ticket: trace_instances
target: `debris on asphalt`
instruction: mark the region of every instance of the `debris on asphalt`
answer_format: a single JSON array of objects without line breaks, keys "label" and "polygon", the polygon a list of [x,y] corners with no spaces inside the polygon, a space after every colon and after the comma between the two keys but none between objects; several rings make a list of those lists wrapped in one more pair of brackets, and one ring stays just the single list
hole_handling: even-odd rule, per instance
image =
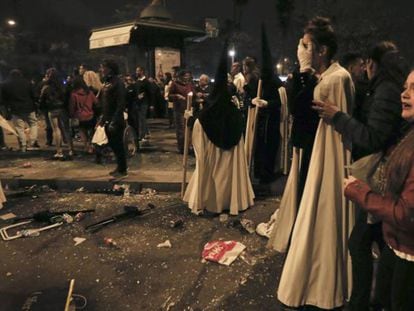
[{"label": "debris on asphalt", "polygon": [[75,242],[74,246],[76,246],[84,242],[85,240],[86,242],[86,238],[76,237],[72,240]]},{"label": "debris on asphalt", "polygon": [[157,194],[157,191],[154,189],[148,188],[144,188],[141,190],[141,194],[143,195],[147,195],[152,196]]},{"label": "debris on asphalt", "polygon": [[5,221],[8,220],[12,219],[16,217],[16,215],[12,213],[8,213],[6,214],[0,215],[0,219]]},{"label": "debris on asphalt", "polygon": [[243,251],[240,255],[240,259],[244,261],[247,264],[251,266],[253,266],[257,263],[257,259],[245,251]]},{"label": "debris on asphalt", "polygon": [[108,237],[105,237],[104,240],[104,244],[111,247],[119,249],[119,247],[116,241],[115,242],[112,238]]},{"label": "debris on asphalt", "polygon": [[228,221],[229,217],[228,214],[223,214],[225,213],[219,215],[219,221],[223,223]]},{"label": "debris on asphalt", "polygon": [[176,217],[172,219],[169,222],[169,226],[172,228],[182,228],[184,224],[184,221],[182,217]]},{"label": "debris on asphalt", "polygon": [[78,193],[85,192],[85,188],[83,187],[81,187],[77,189],[74,191]]},{"label": "debris on asphalt", "polygon": [[6,276],[8,277],[12,275],[12,273],[11,272],[7,272]]},{"label": "debris on asphalt", "polygon": [[172,246],[171,242],[168,240],[166,240],[166,241],[157,245],[158,248],[171,248]]},{"label": "debris on asphalt", "polygon": [[32,163],[30,162],[27,162],[23,163],[22,167],[25,168],[31,168],[32,167]]},{"label": "debris on asphalt", "polygon": [[248,219],[244,218],[240,220],[240,222],[241,226],[250,234],[254,233],[255,231],[255,226],[253,221],[252,221]]},{"label": "debris on asphalt", "polygon": [[175,304],[175,303],[171,301],[172,297],[173,296],[169,296],[166,300],[161,307],[161,310],[164,311],[169,311]]},{"label": "debris on asphalt", "polygon": [[228,266],[241,254],[246,247],[245,245],[239,242],[231,240],[232,241],[213,241],[206,243],[202,252],[202,258]]}]

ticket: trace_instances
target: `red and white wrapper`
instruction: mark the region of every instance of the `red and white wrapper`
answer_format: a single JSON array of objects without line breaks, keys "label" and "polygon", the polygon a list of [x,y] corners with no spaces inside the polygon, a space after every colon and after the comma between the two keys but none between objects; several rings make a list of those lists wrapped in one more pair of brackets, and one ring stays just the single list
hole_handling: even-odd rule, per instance
[{"label": "red and white wrapper", "polygon": [[202,258],[210,261],[217,262],[223,265],[229,266],[240,254],[246,247],[246,246],[239,242],[235,241],[212,241],[205,244],[202,254]]}]

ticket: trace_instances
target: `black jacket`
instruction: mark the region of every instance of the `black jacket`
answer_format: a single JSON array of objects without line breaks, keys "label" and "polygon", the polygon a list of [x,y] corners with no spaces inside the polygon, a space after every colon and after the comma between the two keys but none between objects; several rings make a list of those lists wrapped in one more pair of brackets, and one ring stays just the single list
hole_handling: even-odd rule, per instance
[{"label": "black jacket", "polygon": [[146,78],[142,80],[137,79],[136,84],[137,96],[141,97],[143,94],[143,98],[138,98],[138,102],[137,100],[138,105],[148,105],[148,106],[152,104],[152,93],[153,93],[151,84],[147,78]]},{"label": "black jacket", "polygon": [[298,70],[292,73],[292,78],[288,80],[287,86],[288,100],[288,105],[289,113],[292,115],[293,119],[291,138],[292,145],[299,148],[304,148],[313,144],[320,118],[316,112],[310,107],[312,106],[313,94],[314,89],[317,83],[317,78],[309,73],[300,73]]},{"label": "black jacket", "polygon": [[366,97],[362,105],[354,113],[352,117],[344,112],[340,112],[336,113],[332,121],[336,131],[343,135],[344,139],[352,143],[352,154],[354,161],[364,156],[387,149],[390,145],[395,144],[402,134],[402,129],[405,123],[401,116],[402,109],[400,98],[402,87],[391,81],[380,77],[375,77],[370,83]]},{"label": "black jacket", "polygon": [[112,123],[116,126],[122,126],[124,123],[124,118],[123,113],[125,109],[125,90],[124,86],[122,82],[118,77],[114,76],[105,77],[103,87],[101,91],[102,116],[101,123]]},{"label": "black jacket", "polygon": [[21,79],[11,80],[6,81],[1,87],[2,89],[2,103],[12,114],[29,113],[35,111],[34,98],[34,91],[30,82],[22,78]]}]

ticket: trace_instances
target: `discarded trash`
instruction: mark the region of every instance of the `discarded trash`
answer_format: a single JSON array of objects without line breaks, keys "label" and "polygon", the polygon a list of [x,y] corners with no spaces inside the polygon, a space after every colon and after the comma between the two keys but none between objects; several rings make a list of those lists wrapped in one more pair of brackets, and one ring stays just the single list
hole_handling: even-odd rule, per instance
[{"label": "discarded trash", "polygon": [[214,241],[206,243],[202,252],[202,258],[228,266],[235,260],[246,247],[246,246],[239,242],[235,241]]},{"label": "discarded trash", "polygon": [[85,190],[85,188],[83,187],[81,187],[75,190],[77,191],[74,192],[78,192],[78,193],[86,191]]},{"label": "discarded trash", "polygon": [[224,222],[228,221],[229,217],[228,214],[223,214],[225,213],[219,215],[219,220],[220,222]]},{"label": "discarded trash", "polygon": [[240,258],[247,264],[253,266],[256,264],[257,260],[257,259],[253,257],[253,256],[249,254],[245,251],[240,254]]},{"label": "discarded trash", "polygon": [[32,195],[32,199],[36,199],[40,196],[37,195]]},{"label": "discarded trash", "polygon": [[106,237],[104,239],[104,244],[111,247],[118,248],[119,248],[117,243],[112,238]]},{"label": "discarded trash", "polygon": [[245,230],[249,233],[251,234],[255,232],[255,226],[253,221],[244,218],[240,220],[240,223]]},{"label": "discarded trash", "polygon": [[18,231],[17,234],[21,234],[22,237],[36,237],[40,235],[40,231],[39,231],[35,229],[24,229],[26,230]]},{"label": "discarded trash", "polygon": [[72,240],[76,243],[75,244],[74,246],[76,246],[82,243],[86,240],[86,238],[76,237]]},{"label": "discarded trash", "polygon": [[12,275],[12,273],[11,272],[7,272],[6,276],[8,277]]},{"label": "discarded trash", "polygon": [[26,162],[21,166],[24,168],[31,168],[32,167],[32,163],[30,162]]},{"label": "discarded trash", "polygon": [[77,213],[74,217],[74,221],[78,222],[84,219],[86,215],[84,212],[81,212]]},{"label": "discarded trash", "polygon": [[183,227],[184,223],[184,220],[180,217],[176,217],[178,218],[175,218],[171,220],[170,220],[169,224],[171,228],[179,228]]},{"label": "discarded trash", "polygon": [[161,310],[166,311],[168,311],[176,304],[170,300],[172,300],[172,296],[169,296],[166,300],[161,307]]},{"label": "discarded trash", "polygon": [[16,215],[12,213],[6,213],[8,214],[4,214],[0,216],[0,219],[4,220],[4,221],[12,219],[16,217]]},{"label": "discarded trash", "polygon": [[171,242],[168,240],[166,240],[166,241],[157,245],[158,248],[171,248],[172,246]]},{"label": "discarded trash", "polygon": [[141,194],[144,195],[150,195],[150,196],[158,194],[156,193],[158,192],[154,189],[148,188],[144,188],[141,190]]}]

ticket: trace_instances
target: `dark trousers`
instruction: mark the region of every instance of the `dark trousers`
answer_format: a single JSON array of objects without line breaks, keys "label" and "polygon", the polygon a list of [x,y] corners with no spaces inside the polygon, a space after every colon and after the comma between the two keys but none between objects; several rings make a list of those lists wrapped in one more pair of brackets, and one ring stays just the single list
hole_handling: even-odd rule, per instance
[{"label": "dark trousers", "polygon": [[395,254],[393,250],[386,246],[381,255],[378,268],[377,279],[377,288],[376,292],[378,301],[380,302],[382,306],[391,311],[409,311],[414,310],[414,262],[412,262],[402,259]]},{"label": "dark trousers", "polygon": [[48,113],[48,111],[43,111],[43,113],[45,117],[45,122],[46,140],[46,144],[50,146],[51,144],[52,146],[53,138],[53,132],[52,125],[49,118]]},{"label": "dark trousers", "polygon": [[136,142],[137,148],[139,145],[139,143],[138,143],[140,135],[140,125],[139,120],[140,118],[139,113],[139,109],[136,107],[132,108],[131,107],[128,111],[128,124],[134,129],[136,136],[137,141]]},{"label": "dark trousers", "polygon": [[266,115],[260,115],[260,111],[257,123],[257,129],[254,158],[254,169],[255,177],[259,178],[261,182],[272,182],[275,178],[275,171],[274,173],[276,158],[280,143],[280,134],[279,125],[280,115],[274,115],[270,116]]},{"label": "dark trousers", "polygon": [[186,108],[186,103],[176,102],[174,104],[174,111],[176,130],[176,134],[178,151],[183,154],[184,146],[184,141],[185,125],[184,112]]},{"label": "dark trousers", "polygon": [[109,126],[105,126],[105,131],[108,138],[108,142],[115,155],[117,163],[117,168],[115,169],[119,172],[126,172],[127,168],[127,164],[125,146],[124,147],[123,136],[125,127],[124,126],[120,126],[116,127],[112,130],[109,130]]},{"label": "dark trousers", "polygon": [[371,224],[366,224],[367,214],[358,207],[357,214],[358,212],[356,223],[349,239],[349,247],[352,264],[352,271],[353,285],[350,302],[350,309],[354,311],[362,311],[369,310],[371,289],[373,277],[373,268],[372,245],[375,240],[378,244],[381,251],[384,246],[384,240],[383,242],[381,223]]},{"label": "dark trousers", "polygon": [[0,126],[0,147],[4,147],[6,146],[5,144],[4,133],[2,128]]},{"label": "dark trousers", "polygon": [[298,188],[297,194],[298,210],[304,189],[308,172],[313,146],[313,141],[312,144],[308,144],[303,146],[302,151],[302,155],[300,163],[301,163],[299,171],[299,175]]}]

